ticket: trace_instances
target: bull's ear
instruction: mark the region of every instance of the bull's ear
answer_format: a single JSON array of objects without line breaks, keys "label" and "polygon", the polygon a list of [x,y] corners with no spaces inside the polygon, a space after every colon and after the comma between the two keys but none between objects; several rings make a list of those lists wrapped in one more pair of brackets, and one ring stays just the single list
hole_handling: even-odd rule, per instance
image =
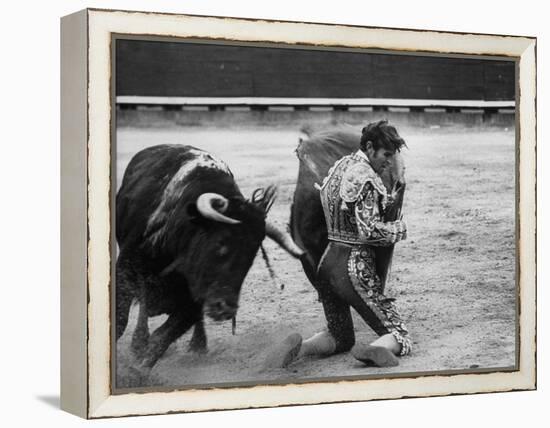
[{"label": "bull's ear", "polygon": [[277,194],[277,187],[274,185],[270,185],[266,188],[259,188],[255,190],[252,195],[251,202],[261,208],[264,212],[267,215],[276,198]]}]

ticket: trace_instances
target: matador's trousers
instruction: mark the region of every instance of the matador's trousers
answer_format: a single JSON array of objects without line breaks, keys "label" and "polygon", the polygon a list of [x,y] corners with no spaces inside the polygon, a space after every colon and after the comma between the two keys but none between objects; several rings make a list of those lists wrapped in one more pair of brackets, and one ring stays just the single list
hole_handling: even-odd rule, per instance
[{"label": "matador's trousers", "polygon": [[375,255],[372,248],[364,245],[353,245],[330,241],[319,264],[317,290],[321,299],[328,325],[328,329],[336,342],[336,352],[341,352],[349,350],[355,342],[353,323],[350,308],[353,307],[370,327],[380,336],[391,333],[401,345],[400,355],[406,355],[411,352],[412,344],[408,331],[395,307],[394,300],[383,295],[381,283],[375,269]]}]

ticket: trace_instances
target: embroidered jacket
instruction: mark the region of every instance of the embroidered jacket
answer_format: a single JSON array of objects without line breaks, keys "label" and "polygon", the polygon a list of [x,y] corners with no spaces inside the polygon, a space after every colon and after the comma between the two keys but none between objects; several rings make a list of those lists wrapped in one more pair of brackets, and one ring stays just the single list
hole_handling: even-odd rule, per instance
[{"label": "embroidered jacket", "polygon": [[372,168],[365,153],[360,150],[338,160],[330,170],[320,189],[320,195],[327,225],[329,240],[353,244],[365,244],[379,246],[388,246],[406,238],[406,224],[401,220],[390,222],[383,222],[383,212],[392,202],[381,179]]}]

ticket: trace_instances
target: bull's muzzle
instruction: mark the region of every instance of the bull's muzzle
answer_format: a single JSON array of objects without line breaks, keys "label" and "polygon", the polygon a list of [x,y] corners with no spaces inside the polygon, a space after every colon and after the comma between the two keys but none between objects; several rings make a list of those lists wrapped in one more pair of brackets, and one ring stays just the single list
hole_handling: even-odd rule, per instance
[{"label": "bull's muzzle", "polygon": [[215,321],[223,321],[231,319],[236,314],[238,307],[238,303],[233,301],[221,298],[216,298],[207,301],[205,305],[205,314],[211,318]]}]

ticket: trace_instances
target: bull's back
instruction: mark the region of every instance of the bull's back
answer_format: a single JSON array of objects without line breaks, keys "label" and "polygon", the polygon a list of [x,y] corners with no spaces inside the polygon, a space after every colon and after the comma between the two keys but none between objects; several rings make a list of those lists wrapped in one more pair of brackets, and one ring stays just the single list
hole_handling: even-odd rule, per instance
[{"label": "bull's back", "polygon": [[158,145],[141,150],[132,158],[125,171],[122,183],[116,198],[116,235],[119,246],[126,246],[139,241],[143,235],[150,217],[158,205],[166,187],[183,163],[192,159],[193,155],[192,151],[197,149],[190,146],[176,145]]}]

